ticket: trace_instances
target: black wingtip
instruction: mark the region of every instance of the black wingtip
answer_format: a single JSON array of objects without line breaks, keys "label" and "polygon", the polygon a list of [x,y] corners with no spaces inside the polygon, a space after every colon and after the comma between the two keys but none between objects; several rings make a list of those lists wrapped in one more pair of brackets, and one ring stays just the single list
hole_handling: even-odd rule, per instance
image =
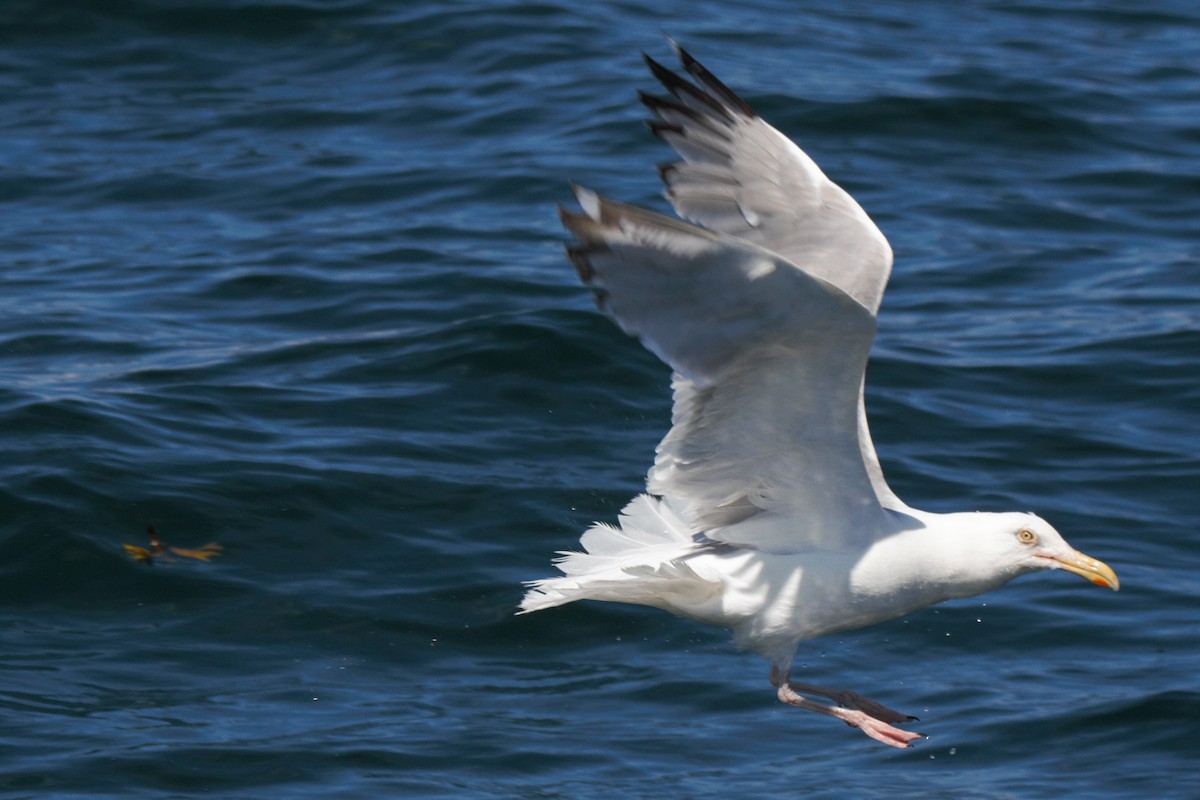
[{"label": "black wingtip", "polygon": [[648,54],[643,52],[643,59],[653,76],[657,80],[674,93],[673,87],[683,82],[682,79],[671,70],[663,65]]},{"label": "black wingtip", "polygon": [[[643,57],[653,77],[661,83],[673,97],[681,99],[692,98],[730,122],[734,122],[734,116],[730,109],[741,113],[749,107],[727,89],[721,91],[710,85],[708,92],[660,63],[643,52]],[[734,99],[728,108],[720,98],[727,95]],[[719,96],[714,96],[711,92],[715,92]]]},{"label": "black wingtip", "polygon": [[683,128],[677,125],[656,120],[646,120],[645,122],[652,134],[661,138],[666,134],[671,134],[681,136],[681,137],[686,135]]},{"label": "black wingtip", "polygon": [[702,85],[715,93],[732,108],[749,117],[758,117],[757,113],[739,96],[729,88],[706,68],[693,56],[685,49],[669,37],[668,38],[685,72]]},{"label": "black wingtip", "polygon": [[574,267],[580,279],[583,283],[588,284],[592,282],[595,276],[595,271],[588,258],[588,249],[584,247],[570,246],[565,246],[565,253],[567,258]]},{"label": "black wingtip", "polygon": [[560,206],[557,211],[560,221],[566,231],[586,246],[592,245],[595,237],[594,230],[597,223],[585,213],[579,213]]},{"label": "black wingtip", "polygon": [[676,41],[668,36],[668,41],[681,64],[686,70],[691,63],[698,63],[694,57]]},{"label": "black wingtip", "polygon": [[648,93],[642,90],[638,90],[639,99],[649,110],[661,116],[666,112],[674,112],[693,120],[700,120],[703,116],[694,109],[677,100]]}]

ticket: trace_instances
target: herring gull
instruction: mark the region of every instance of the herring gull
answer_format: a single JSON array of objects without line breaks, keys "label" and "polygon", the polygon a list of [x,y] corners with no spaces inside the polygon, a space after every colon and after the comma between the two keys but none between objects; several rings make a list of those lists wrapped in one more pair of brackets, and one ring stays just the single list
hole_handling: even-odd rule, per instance
[{"label": "herring gull", "polygon": [[864,371],[893,257],[890,245],[860,206],[804,153],[673,41],[684,76],[644,57],[666,95],[640,94],[654,116],[649,128],[676,150],[682,160],[659,168],[668,197],[681,221],[573,187],[582,213],[560,210],[561,221],[576,241],[566,252],[600,306],[673,370],[673,425],[658,447],[645,492],[628,503],[615,526],[598,522],[581,536],[582,551],[560,553],[561,576],[532,581],[519,609],[524,613],[585,599],[640,604],[731,629],[736,645],[770,659],[770,679],[781,702],[832,716],[890,746],[903,748],[922,735],[895,726],[914,719],[857,694],[792,681],[789,673],[799,641],[879,623],[948,599],[969,597],[997,588],[1020,574],[1049,569],[1065,570],[1116,591],[1119,579],[1108,565],[1074,550],[1051,525],[1031,513],[929,513],[907,506],[887,486],[870,437],[863,402]]}]

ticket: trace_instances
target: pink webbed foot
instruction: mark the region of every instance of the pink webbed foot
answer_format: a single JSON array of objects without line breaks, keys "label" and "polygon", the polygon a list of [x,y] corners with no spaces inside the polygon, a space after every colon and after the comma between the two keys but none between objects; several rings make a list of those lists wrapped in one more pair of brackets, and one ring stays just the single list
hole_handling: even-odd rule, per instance
[{"label": "pink webbed foot", "polygon": [[868,715],[864,712],[845,709],[838,709],[845,712],[846,716],[834,715],[853,727],[857,727],[870,737],[887,745],[903,749],[911,747],[911,742],[916,739],[922,738],[924,734],[897,728],[886,722]]},{"label": "pink webbed foot", "polygon": [[[911,741],[924,737],[921,733],[903,730],[890,723],[912,721],[915,717],[902,714],[853,692],[829,690],[787,680],[786,674],[773,669],[771,679],[773,684],[777,686],[779,700],[789,705],[828,715],[840,720],[852,727],[857,727],[870,737],[884,744],[902,749],[911,747]],[[827,697],[840,705],[830,706],[803,697],[798,691]]]},{"label": "pink webbed foot", "polygon": [[870,717],[889,723],[898,723],[918,721],[917,717],[896,711],[858,693],[846,690],[833,690],[789,680],[788,684],[795,692],[826,697],[844,708],[861,711]]}]

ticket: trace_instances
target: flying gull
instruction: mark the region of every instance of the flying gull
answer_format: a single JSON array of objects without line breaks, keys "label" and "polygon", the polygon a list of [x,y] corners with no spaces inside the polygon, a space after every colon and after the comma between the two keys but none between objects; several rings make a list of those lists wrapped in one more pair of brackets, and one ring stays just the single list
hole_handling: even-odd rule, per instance
[{"label": "flying gull", "polygon": [[999,587],[1020,574],[1049,569],[1064,570],[1116,591],[1119,579],[1108,565],[1074,550],[1048,522],[1028,513],[929,513],[906,506],[887,486],[871,440],[863,404],[864,372],[893,255],[888,242],[859,205],[809,158],[673,41],[685,77],[645,57],[667,95],[640,94],[655,117],[649,127],[683,158],[659,169],[679,220],[611,200],[576,185],[573,191],[583,213],[559,210],[563,224],[577,241],[566,249],[582,280],[595,290],[598,305],[674,370],[672,427],[658,446],[645,491],[622,510],[617,526],[598,523],[581,535],[582,552],[563,552],[555,563],[564,575],[530,582],[519,611],[525,613],[584,599],[641,604],[731,629],[736,645],[767,657],[779,701],[834,717],[888,745],[903,748],[922,735],[895,726],[913,719],[860,695],[792,681],[789,673],[799,641],[879,623],[945,600],[973,596]]}]

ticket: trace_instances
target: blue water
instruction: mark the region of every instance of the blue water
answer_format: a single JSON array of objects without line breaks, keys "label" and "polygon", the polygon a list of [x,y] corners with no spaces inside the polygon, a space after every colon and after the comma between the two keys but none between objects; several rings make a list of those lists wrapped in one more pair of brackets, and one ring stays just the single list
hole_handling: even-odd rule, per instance
[{"label": "blue water", "polygon": [[[0,16],[0,788],[3,798],[328,798],[1200,797],[1200,578],[1200,13],[1192,2],[655,2],[309,2],[8,2]],[[679,39],[861,201],[898,254],[867,384],[874,434],[891,486],[913,505],[931,510],[1034,509],[1122,577],[1118,595],[1061,574],[1022,578],[999,592],[801,647],[797,677],[856,689],[921,718],[921,746],[894,752],[835,722],[776,704],[761,659],[734,651],[725,633],[633,606],[581,604],[517,619],[521,580],[549,575],[549,557],[635,494],[669,418],[668,372],[596,311],[564,258],[555,212],[571,178],[627,200],[664,208],[653,166],[671,154],[643,128],[634,88],[651,88],[638,51],[669,58],[662,31]],[[148,547],[147,524],[173,547],[224,546],[217,558],[135,561],[121,545]]]}]

